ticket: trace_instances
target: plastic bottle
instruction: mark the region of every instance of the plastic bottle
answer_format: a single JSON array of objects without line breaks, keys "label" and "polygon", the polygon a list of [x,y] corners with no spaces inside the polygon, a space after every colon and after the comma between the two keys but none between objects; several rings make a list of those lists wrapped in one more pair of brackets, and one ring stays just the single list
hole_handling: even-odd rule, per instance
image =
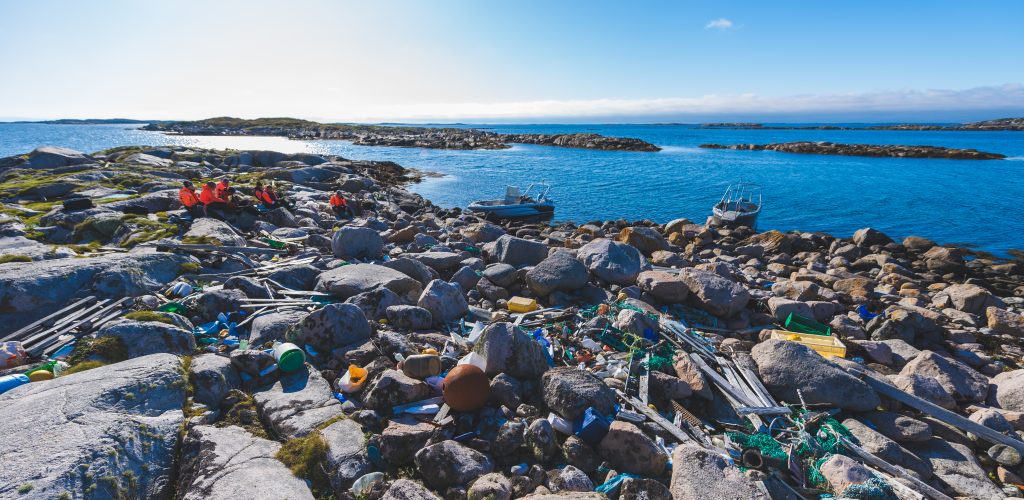
[{"label": "plastic bottle", "polygon": [[441,367],[441,361],[439,356],[433,355],[422,354],[410,356],[403,361],[402,370],[405,375],[417,379],[423,379],[440,374]]},{"label": "plastic bottle", "polygon": [[554,430],[566,435],[572,435],[574,431],[573,424],[569,421],[553,413],[549,413],[547,419]]},{"label": "plastic bottle", "polygon": [[274,346],[273,356],[277,361],[278,367],[284,372],[291,372],[299,370],[304,366],[305,356],[301,348],[291,343],[282,343]]},{"label": "plastic bottle", "polygon": [[384,479],[385,475],[380,472],[373,472],[364,475],[357,479],[353,484],[350,490],[353,495],[358,498],[362,496],[371,489],[374,484]]},{"label": "plastic bottle", "polygon": [[486,366],[486,358],[479,354],[475,352],[471,352],[457,362],[458,365],[471,364],[476,366],[482,370],[485,370]]},{"label": "plastic bottle", "polygon": [[0,377],[0,394],[19,386],[30,382],[29,376],[22,374],[14,374]]}]

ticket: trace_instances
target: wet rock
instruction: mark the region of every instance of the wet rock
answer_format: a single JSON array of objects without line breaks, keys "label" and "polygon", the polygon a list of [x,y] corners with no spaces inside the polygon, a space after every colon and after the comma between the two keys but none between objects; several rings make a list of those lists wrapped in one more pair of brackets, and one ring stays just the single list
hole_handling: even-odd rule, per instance
[{"label": "wet rock", "polygon": [[578,250],[577,257],[595,276],[609,283],[621,285],[631,285],[635,283],[638,275],[648,265],[636,248],[629,245],[602,238],[591,241]]},{"label": "wet rock", "polygon": [[548,248],[545,244],[512,236],[506,234],[500,237],[488,246],[487,255],[494,261],[517,267],[537,265],[548,257]]},{"label": "wet rock", "polygon": [[379,233],[371,228],[365,227],[344,226],[333,234],[331,248],[335,257],[345,259],[376,259],[381,257],[383,249],[384,242]]},{"label": "wet rock", "polygon": [[183,236],[186,241],[190,239],[204,243],[223,246],[246,246],[246,240],[241,236],[227,223],[210,217],[205,217],[194,220],[188,230]]},{"label": "wet rock", "polygon": [[419,330],[429,328],[433,323],[433,318],[430,311],[419,306],[401,305],[394,305],[387,308],[386,315],[388,321],[394,328],[409,330]]},{"label": "wet rock", "polygon": [[611,415],[615,401],[615,393],[601,381],[588,372],[580,369],[567,367],[560,367],[546,371],[541,379],[543,398],[546,405],[561,416],[573,421],[589,407],[593,407],[603,415]]},{"label": "wet rock", "polygon": [[836,492],[841,495],[850,486],[867,482],[875,477],[874,473],[869,469],[855,460],[844,455],[838,454],[834,454],[822,463],[820,470],[822,475],[833,489]]},{"label": "wet rock", "polygon": [[538,296],[545,297],[556,291],[572,292],[585,286],[589,278],[588,270],[571,253],[564,251],[557,251],[526,273],[526,281],[531,291]]},{"label": "wet rock", "polygon": [[512,497],[512,487],[511,482],[500,473],[488,473],[478,478],[469,489],[467,494],[468,500],[510,500]]},{"label": "wet rock", "polygon": [[485,357],[484,371],[489,377],[505,373],[514,377],[529,379],[537,378],[548,370],[548,363],[542,346],[521,330],[506,322],[500,322],[487,325],[473,349],[477,353]]},{"label": "wet rock", "polygon": [[348,491],[354,481],[360,477],[372,471],[367,449],[367,440],[360,424],[353,420],[341,419],[319,431],[327,446],[327,453],[326,460],[331,484],[335,491],[336,495],[341,495]]},{"label": "wet rock", "polygon": [[692,268],[686,268],[681,271],[680,275],[692,294],[709,313],[722,317],[731,317],[745,308],[750,298],[749,294],[745,288],[738,284],[717,274]]},{"label": "wet rock", "polygon": [[133,358],[160,353],[167,353],[183,355],[191,354],[196,348],[195,338],[192,332],[161,322],[150,321],[144,322],[129,320],[119,320],[103,326],[96,335],[97,338],[108,337],[115,337],[121,339],[127,350],[128,357]]},{"label": "wet rock", "polygon": [[991,390],[989,396],[989,402],[994,405],[1007,410],[1024,412],[1024,370],[1018,369],[997,374],[991,380]]},{"label": "wet rock", "polygon": [[660,476],[664,471],[669,458],[661,448],[632,423],[621,421],[614,421],[610,424],[608,432],[598,446],[598,453],[618,470],[644,476]]},{"label": "wet rock", "polygon": [[293,475],[275,456],[281,447],[280,443],[256,437],[239,427],[233,426],[221,428],[205,425],[190,428],[182,443],[180,475],[177,486],[179,496],[184,500],[254,498],[264,497],[268,491],[273,491],[276,497],[299,500],[314,498],[303,480]]},{"label": "wet rock", "polygon": [[441,490],[453,486],[465,485],[477,478],[493,471],[494,465],[490,458],[485,455],[451,440],[447,440],[422,449],[416,453],[414,460],[417,467],[423,475],[426,482],[433,488]]},{"label": "wet rock", "polygon": [[1024,316],[1007,311],[994,306],[990,306],[985,309],[988,327],[992,329],[993,333],[1003,335],[1024,336]]},{"label": "wet rock", "polygon": [[353,304],[330,304],[308,314],[300,323],[293,340],[300,345],[310,344],[317,352],[326,353],[334,349],[362,342],[370,338],[371,328],[361,309]]},{"label": "wet rock", "polygon": [[418,300],[417,305],[429,311],[435,325],[439,326],[457,320],[467,314],[468,304],[465,299],[464,293],[458,286],[439,279],[431,281],[423,291]]},{"label": "wet rock", "polygon": [[[168,354],[153,354],[46,381],[22,385],[0,395],[0,430],[3,436],[1,498],[48,498],[85,491],[91,484],[81,472],[88,470],[95,478],[114,477],[108,487],[112,491],[129,492],[127,477],[134,478],[134,494],[149,498],[161,498],[171,495],[173,471],[179,439],[179,430],[184,418],[181,408],[185,400],[186,381],[179,356]],[[21,495],[17,490],[24,484],[32,484],[31,496]]]},{"label": "wet rock", "polygon": [[783,340],[769,340],[756,345],[751,353],[763,382],[774,397],[787,402],[799,402],[798,389],[807,403],[826,403],[854,411],[867,411],[873,409],[881,403],[878,395],[864,382],[835,366],[807,347],[797,343]]},{"label": "wet rock", "polygon": [[253,394],[254,399],[263,422],[279,436],[288,439],[305,436],[316,429],[321,424],[335,417],[342,415],[341,404],[334,396],[330,385],[316,369],[304,369],[281,376],[280,380],[271,386]]},{"label": "wet rock", "polygon": [[372,291],[382,287],[387,288],[400,296],[414,300],[419,297],[423,287],[418,281],[399,271],[382,266],[371,264],[355,264],[341,267],[324,272],[320,274],[315,289],[318,291],[327,292],[340,298],[345,299],[361,293]]},{"label": "wet rock", "polygon": [[190,376],[195,389],[194,400],[212,408],[218,408],[225,395],[231,390],[239,387],[240,381],[237,373],[232,366],[229,358],[212,354],[207,354],[193,357],[190,367]]},{"label": "wet rock", "polygon": [[697,445],[684,443],[675,448],[672,455],[673,466],[670,487],[672,497],[677,500],[722,500],[762,498],[753,485],[736,466],[730,465],[720,456],[711,451]]},{"label": "wet rock", "polygon": [[422,381],[407,376],[401,371],[390,369],[384,372],[374,381],[364,397],[364,401],[367,406],[380,412],[389,413],[394,406],[410,403],[428,398],[431,393],[430,386]]},{"label": "wet rock", "polygon": [[657,300],[663,303],[670,304],[683,303],[686,299],[689,293],[689,289],[685,281],[676,273],[660,271],[644,271],[638,275],[637,284],[641,289],[649,293]]},{"label": "wet rock", "polygon": [[988,378],[965,364],[959,361],[941,356],[934,352],[926,350],[922,352],[902,369],[899,375],[919,375],[935,379],[957,402],[975,402],[984,401],[988,392]]}]

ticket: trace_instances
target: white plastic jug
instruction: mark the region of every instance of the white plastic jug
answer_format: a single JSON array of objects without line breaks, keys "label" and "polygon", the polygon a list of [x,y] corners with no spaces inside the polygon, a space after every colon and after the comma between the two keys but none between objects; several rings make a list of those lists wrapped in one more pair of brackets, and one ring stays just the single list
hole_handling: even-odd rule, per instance
[{"label": "white plastic jug", "polygon": [[486,358],[483,356],[475,352],[471,352],[465,356],[458,361],[457,365],[470,364],[474,365],[484,371],[486,367]]}]

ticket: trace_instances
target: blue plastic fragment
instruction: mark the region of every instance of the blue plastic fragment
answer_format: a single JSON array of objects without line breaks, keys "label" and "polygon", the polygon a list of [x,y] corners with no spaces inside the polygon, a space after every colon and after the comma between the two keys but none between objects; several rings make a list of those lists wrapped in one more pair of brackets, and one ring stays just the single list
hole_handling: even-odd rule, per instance
[{"label": "blue plastic fragment", "polygon": [[867,308],[866,304],[861,304],[857,310],[858,313],[864,320],[869,321],[876,317],[880,314],[871,313]]}]

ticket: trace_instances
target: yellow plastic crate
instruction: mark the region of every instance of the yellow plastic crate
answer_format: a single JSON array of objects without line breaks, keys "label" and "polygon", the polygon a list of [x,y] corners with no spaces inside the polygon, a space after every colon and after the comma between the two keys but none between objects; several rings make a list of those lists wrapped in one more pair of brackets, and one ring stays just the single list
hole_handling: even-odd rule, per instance
[{"label": "yellow plastic crate", "polygon": [[811,334],[807,334],[781,330],[772,330],[770,338],[793,341],[804,345],[814,350],[824,357],[831,357],[835,356],[845,358],[847,349],[843,343],[835,336],[826,336]]},{"label": "yellow plastic crate", "polygon": [[524,313],[533,311],[537,309],[538,305],[536,300],[517,296],[513,296],[508,302],[507,309],[512,312]]}]

